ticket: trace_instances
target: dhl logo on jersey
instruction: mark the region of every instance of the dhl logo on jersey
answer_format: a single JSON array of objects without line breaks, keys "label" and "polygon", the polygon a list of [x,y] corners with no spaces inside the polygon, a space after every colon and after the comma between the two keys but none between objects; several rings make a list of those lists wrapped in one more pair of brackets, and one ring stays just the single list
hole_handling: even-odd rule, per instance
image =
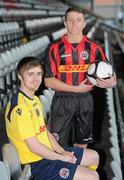
[{"label": "dhl logo on jersey", "polygon": [[89,65],[90,64],[86,64],[84,65],[60,65],[59,68],[59,72],[86,72]]}]

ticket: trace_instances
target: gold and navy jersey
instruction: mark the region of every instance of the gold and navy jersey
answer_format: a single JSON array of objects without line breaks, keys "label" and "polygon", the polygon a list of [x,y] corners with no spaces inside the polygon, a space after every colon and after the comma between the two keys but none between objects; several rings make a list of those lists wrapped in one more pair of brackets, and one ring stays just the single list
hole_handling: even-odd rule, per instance
[{"label": "gold and navy jersey", "polygon": [[70,85],[79,85],[86,77],[87,67],[88,69],[89,64],[97,60],[98,61],[106,61],[106,58],[103,51],[101,47],[94,43],[90,41],[87,37],[83,35],[82,39],[79,44],[72,44],[67,41],[65,37],[67,36],[65,34],[61,39],[56,42],[55,42],[47,48],[46,53],[44,60],[45,70],[45,77],[55,77],[59,80],[60,80]]},{"label": "gold and navy jersey", "polygon": [[33,99],[31,99],[22,92],[19,90],[8,104],[6,108],[5,118],[6,120],[6,126],[7,134],[9,138],[15,145],[19,155],[21,163],[25,164],[37,161],[42,159],[43,158],[31,152],[24,140],[34,136],[36,137],[38,141],[46,146],[50,149],[52,149],[49,139],[47,134],[46,127],[43,116],[42,107],[40,101],[36,95]]}]

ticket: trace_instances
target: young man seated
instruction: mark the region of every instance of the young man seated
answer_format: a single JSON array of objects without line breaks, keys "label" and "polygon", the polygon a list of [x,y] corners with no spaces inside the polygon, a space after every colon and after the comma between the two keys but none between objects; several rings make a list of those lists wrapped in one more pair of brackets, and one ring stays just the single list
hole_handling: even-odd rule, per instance
[{"label": "young man seated", "polygon": [[7,133],[9,138],[14,144],[18,152],[21,164],[30,164],[32,177],[36,180],[59,180],[63,179],[72,180],[99,180],[99,176],[96,170],[98,166],[99,162],[99,157],[97,152],[93,150],[74,147],[68,147],[64,148],[60,146],[53,136],[46,128],[43,116],[43,112],[41,103],[39,99],[35,94],[35,92],[39,87],[42,81],[43,72],[43,68],[40,61],[34,57],[24,57],[19,63],[17,67],[17,72],[18,78],[20,82],[20,86],[16,93],[13,97],[8,103],[5,116]]}]

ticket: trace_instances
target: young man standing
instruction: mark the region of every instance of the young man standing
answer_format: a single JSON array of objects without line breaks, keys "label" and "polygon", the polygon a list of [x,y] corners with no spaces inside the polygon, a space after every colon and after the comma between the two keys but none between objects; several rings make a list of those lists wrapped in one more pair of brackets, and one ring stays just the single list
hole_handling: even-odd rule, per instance
[{"label": "young man standing", "polygon": [[[86,22],[82,10],[78,8],[72,7],[66,11],[65,16],[65,26],[67,29],[67,34],[60,39],[50,45],[49,46],[46,52],[46,55],[44,59],[45,69],[45,82],[46,86],[51,88],[55,90],[55,94],[53,98],[53,101],[51,109],[51,132],[57,134],[59,137],[59,141],[62,146],[73,144],[74,146],[81,147],[87,147],[87,143],[92,142],[92,133],[93,105],[93,101],[90,92],[93,88],[93,85],[87,83],[86,74],[88,65],[96,60],[102,61],[106,61],[106,58],[102,50],[99,46],[92,42],[84,35],[82,35],[82,30],[86,27]],[[101,79],[97,79],[97,86],[103,88],[112,87],[116,85],[116,80],[115,76],[110,76],[110,79],[105,80]]]},{"label": "young man standing", "polygon": [[96,151],[88,149],[77,148],[71,147],[65,148],[61,147],[52,135],[47,129],[44,121],[43,116],[42,106],[38,97],[35,96],[35,92],[39,87],[42,81],[43,71],[42,65],[38,59],[34,57],[24,57],[19,63],[17,69],[18,77],[20,81],[20,86],[17,92],[9,102],[6,109],[6,113],[5,117],[6,121],[6,128],[8,137],[12,141],[16,148],[20,159],[21,164],[30,164],[31,168],[31,174],[35,180],[60,180],[64,179],[71,180],[99,180],[99,176],[95,170],[92,170],[97,168],[99,161],[99,157]]}]

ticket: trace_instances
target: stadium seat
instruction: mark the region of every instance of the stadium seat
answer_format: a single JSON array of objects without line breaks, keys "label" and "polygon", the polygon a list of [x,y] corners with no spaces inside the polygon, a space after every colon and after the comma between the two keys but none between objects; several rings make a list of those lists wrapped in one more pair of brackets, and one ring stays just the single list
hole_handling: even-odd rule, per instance
[{"label": "stadium seat", "polygon": [[63,37],[61,36],[67,33],[67,32],[66,28],[62,28],[62,29],[56,31],[52,33],[52,40],[56,40],[60,38],[61,37]]},{"label": "stadium seat", "polygon": [[118,150],[113,147],[111,147],[110,150],[111,155],[114,161],[118,163],[118,165],[122,166],[121,165],[120,152],[118,152]]},{"label": "stadium seat", "polygon": [[52,96],[54,95],[55,91],[53,89],[49,88],[48,89]]},{"label": "stadium seat", "polygon": [[0,56],[0,89],[4,91],[5,91],[5,77],[4,64],[2,59],[1,58]]},{"label": "stadium seat", "polygon": [[123,180],[122,175],[121,168],[118,164],[117,162],[113,161],[111,161],[110,164],[110,166],[114,173],[114,176],[119,180]]},{"label": "stadium seat", "polygon": [[110,126],[108,130],[109,130],[110,134],[111,135],[115,135],[116,137],[118,132],[117,131],[117,127],[115,123],[111,121],[113,120],[111,119],[109,119],[109,122]]},{"label": "stadium seat", "polygon": [[6,87],[6,72],[7,74],[6,70],[5,65],[2,58],[1,57],[0,55],[0,102],[1,100],[0,106],[2,107],[0,107],[1,109],[4,105],[5,107],[6,101],[7,103],[8,97],[6,95],[6,90],[7,92]]},{"label": "stadium seat", "polygon": [[31,179],[31,174],[30,167],[29,165],[25,165],[23,171],[21,170],[21,166],[18,155],[16,149],[12,143],[7,143],[3,145],[2,148],[2,152],[3,160],[7,167],[9,167],[10,173],[12,180],[27,180]]},{"label": "stadium seat", "polygon": [[44,121],[45,119],[46,125],[48,123],[50,116],[50,106],[47,99],[44,95],[40,95],[39,97],[42,105],[43,107]]},{"label": "stadium seat", "polygon": [[113,146],[119,153],[119,150],[118,139],[112,136],[109,138],[112,148]]},{"label": "stadium seat", "polygon": [[51,93],[48,89],[44,89],[46,90],[43,90],[43,95],[47,98],[50,108],[51,106],[53,96],[53,94],[51,94]]},{"label": "stadium seat", "polygon": [[10,180],[10,174],[9,170],[5,164],[4,162],[0,161],[0,179],[3,180]]},{"label": "stadium seat", "polygon": [[118,180],[118,178],[117,177],[113,177],[112,180]]}]

